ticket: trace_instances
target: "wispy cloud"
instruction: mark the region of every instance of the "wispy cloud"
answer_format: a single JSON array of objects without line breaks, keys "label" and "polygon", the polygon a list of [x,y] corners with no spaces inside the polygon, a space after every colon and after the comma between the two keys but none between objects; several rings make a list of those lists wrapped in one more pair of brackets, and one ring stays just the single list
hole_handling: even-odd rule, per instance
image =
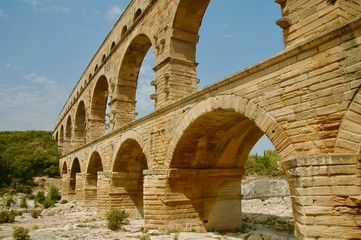
[{"label": "wispy cloud", "polygon": [[1,9],[0,10],[0,18],[3,17],[8,17],[6,13]]},{"label": "wispy cloud", "polygon": [[53,4],[52,5],[52,0],[24,0],[24,1],[32,6],[36,12],[51,12],[64,13],[68,13],[72,10],[70,8]]},{"label": "wispy cloud", "polygon": [[22,66],[10,64],[8,63],[9,64],[5,64],[5,68],[9,70],[15,71],[19,71],[24,70],[27,68],[24,66]]},{"label": "wispy cloud", "polygon": [[223,37],[227,39],[228,39],[232,38],[232,34],[224,34]]},{"label": "wispy cloud", "polygon": [[113,22],[119,18],[119,17],[122,13],[123,12],[121,8],[117,6],[114,5],[110,7],[105,16],[105,20],[108,22]]},{"label": "wispy cloud", "polygon": [[36,129],[45,129],[52,130],[52,123],[54,122],[59,110],[67,96],[65,88],[57,83],[57,82],[45,76],[39,75],[34,71],[30,72],[30,73],[23,75],[23,83],[16,85],[11,85],[0,83],[0,109],[0,128],[14,130],[24,130],[15,128],[22,125],[25,130],[29,125]]}]

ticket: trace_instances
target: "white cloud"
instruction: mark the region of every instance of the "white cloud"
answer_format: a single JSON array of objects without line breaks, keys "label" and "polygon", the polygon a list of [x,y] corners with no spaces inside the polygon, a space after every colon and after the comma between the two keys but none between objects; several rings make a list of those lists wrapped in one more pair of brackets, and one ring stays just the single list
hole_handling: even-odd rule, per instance
[{"label": "white cloud", "polygon": [[232,34],[224,34],[223,37],[228,39],[232,38]]},{"label": "white cloud", "polygon": [[122,13],[123,12],[120,7],[114,5],[110,7],[105,16],[105,20],[108,22],[113,22],[119,18],[119,17]]},{"label": "white cloud", "polygon": [[65,88],[47,77],[38,75],[34,71],[22,77],[27,80],[23,84],[13,85],[10,86],[4,83],[0,83],[0,110],[0,129],[15,130],[38,129],[42,129],[51,130],[59,110],[66,99],[67,95]]},{"label": "white cloud", "polygon": [[36,75],[36,74],[33,70],[32,72],[22,76],[27,80],[32,80]]},{"label": "white cloud", "polygon": [[10,64],[8,63],[9,64],[5,64],[5,68],[13,71],[19,71],[24,70],[27,68],[24,66],[22,66]]},{"label": "white cloud", "polygon": [[39,1],[37,0],[25,0],[25,2],[30,4],[34,7],[36,7],[39,3]]},{"label": "white cloud", "polygon": [[24,1],[32,6],[36,12],[51,12],[64,13],[68,13],[72,10],[70,8],[62,6],[54,5],[50,3],[53,1],[49,0],[24,0]]},{"label": "white cloud", "polygon": [[8,17],[5,12],[1,9],[0,10],[0,17]]}]

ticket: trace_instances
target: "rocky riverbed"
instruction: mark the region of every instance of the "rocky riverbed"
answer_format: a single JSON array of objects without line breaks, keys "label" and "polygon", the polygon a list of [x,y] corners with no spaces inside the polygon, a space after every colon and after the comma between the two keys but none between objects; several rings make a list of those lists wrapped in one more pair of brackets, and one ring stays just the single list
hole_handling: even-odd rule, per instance
[{"label": "rocky riverbed", "polygon": [[[144,232],[143,224],[143,220],[131,220],[129,224],[124,226],[122,231],[115,232],[108,229],[106,220],[96,218],[96,208],[85,208],[77,206],[75,202],[63,204],[58,203],[55,207],[42,210],[41,215],[37,218],[33,218],[29,210],[22,210],[22,216],[17,216],[14,223],[0,225],[0,239],[12,239],[13,228],[21,226],[30,230],[30,238],[36,240],[65,239],[84,239],[89,240],[94,239],[150,239],[154,240],[183,239],[240,239],[255,240],[262,239],[279,240],[294,239],[293,235],[292,212],[290,198],[285,194],[278,194],[274,187],[264,187],[265,191],[270,188],[276,196],[271,197],[265,196],[265,197],[248,194],[242,202],[243,212],[243,228],[241,232],[231,233],[220,233],[216,232],[208,233],[188,233],[182,232],[165,235],[155,232]],[[272,180],[264,179],[262,186],[268,185],[275,186]],[[244,185],[241,187],[253,192],[252,186],[247,186]],[[21,210],[15,206],[15,210]],[[249,182],[251,185],[255,183]]]}]

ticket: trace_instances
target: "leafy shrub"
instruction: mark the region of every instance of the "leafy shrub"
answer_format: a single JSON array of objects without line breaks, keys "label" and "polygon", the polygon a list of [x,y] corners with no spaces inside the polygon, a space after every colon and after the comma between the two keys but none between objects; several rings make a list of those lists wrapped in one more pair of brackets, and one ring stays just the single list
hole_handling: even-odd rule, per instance
[{"label": "leafy shrub", "polygon": [[15,227],[13,233],[13,239],[16,240],[30,240],[29,231],[27,228],[21,227]]},{"label": "leafy shrub", "polygon": [[35,201],[40,204],[44,204],[43,203],[45,200],[45,195],[43,191],[39,191],[39,193],[38,191],[35,197]]},{"label": "leafy shrub", "polygon": [[3,198],[4,205],[8,207],[10,207],[13,202],[14,204],[14,200],[12,195],[10,194],[5,194]]},{"label": "leafy shrub", "polygon": [[38,218],[39,214],[39,211],[35,210],[32,210],[31,212],[31,216],[34,218]]},{"label": "leafy shrub", "polygon": [[54,186],[52,186],[49,190],[47,197],[51,200],[56,202],[57,201],[61,199],[61,196],[58,188]]},{"label": "leafy shrub", "polygon": [[121,229],[124,224],[128,224],[129,223],[128,219],[127,219],[129,215],[123,210],[114,209],[110,211],[109,211],[106,216],[107,220],[107,224],[109,229],[114,231],[119,230]]},{"label": "leafy shrub", "polygon": [[0,211],[0,224],[3,223],[13,223],[15,220],[15,215],[16,215],[14,211],[10,211],[4,210],[5,211]]},{"label": "leafy shrub", "polygon": [[52,200],[48,198],[47,198],[43,201],[42,205],[43,203],[44,208],[47,208],[54,207],[54,206],[56,202],[57,201]]},{"label": "leafy shrub", "polygon": [[27,208],[28,207],[27,202],[27,196],[25,195],[23,195],[21,199],[20,206],[20,208]]}]

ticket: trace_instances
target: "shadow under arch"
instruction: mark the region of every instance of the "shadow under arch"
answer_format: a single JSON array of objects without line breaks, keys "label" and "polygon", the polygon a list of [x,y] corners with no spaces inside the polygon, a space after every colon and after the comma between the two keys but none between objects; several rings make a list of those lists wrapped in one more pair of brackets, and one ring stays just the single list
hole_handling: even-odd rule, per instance
[{"label": "shadow under arch", "polygon": [[97,187],[97,175],[99,171],[103,171],[103,168],[102,159],[100,155],[97,151],[94,151],[91,155],[89,161],[88,160],[88,165],[86,171],[86,183],[88,187]]},{"label": "shadow under arch", "polygon": [[74,148],[77,148],[85,144],[86,142],[85,136],[86,130],[86,110],[85,106],[84,101],[80,101],[77,108],[74,121],[74,137],[73,141],[74,145]]},{"label": "shadow under arch", "polygon": [[[180,52],[187,55],[185,59],[195,62],[196,54],[196,45],[198,41],[198,34],[201,24],[203,17],[210,2],[210,0],[192,1],[194,0],[181,0],[178,5],[174,18],[172,28],[179,32],[178,35],[185,35],[187,40],[192,39],[194,40],[189,42],[179,41],[175,41],[172,47],[175,52]],[[188,51],[185,52],[182,48],[186,47]]]},{"label": "shadow under arch", "polygon": [[69,187],[69,195],[75,195],[76,185],[76,175],[77,173],[81,173],[81,169],[80,165],[79,160],[80,159],[76,158],[72,161],[70,172]]},{"label": "shadow under arch", "polygon": [[106,112],[109,95],[110,90],[108,81],[107,77],[103,75],[99,77],[93,90],[90,109],[89,124],[89,141],[92,141],[104,135],[106,131]]},{"label": "shadow under arch", "polygon": [[121,143],[114,160],[112,168],[111,186],[109,193],[112,207],[123,209],[129,214],[131,218],[144,218],[143,195],[143,180],[144,182],[143,170],[148,169],[147,159],[140,144],[136,139],[128,138],[121,142]]},{"label": "shadow under arch", "polygon": [[[263,109],[251,101],[235,95],[222,95],[209,98],[200,102],[191,109],[178,125],[177,129],[175,130],[170,142],[165,161],[165,168],[170,168],[173,164],[174,157],[178,150],[180,141],[186,137],[186,131],[189,127],[194,128],[196,119],[200,120],[201,125],[213,123],[220,126],[222,126],[214,120],[218,117],[227,123],[227,116],[231,116],[234,121],[235,126],[230,123],[229,132],[230,136],[235,136],[240,131],[242,125],[247,126],[242,131],[248,131],[248,128],[254,128],[257,135],[247,144],[247,149],[240,149],[239,151],[244,152],[242,156],[247,155],[254,145],[263,134],[265,134],[273,144],[280,157],[281,162],[288,159],[296,158],[298,155],[291,141],[278,123]],[[228,142],[232,140],[225,134],[225,141],[228,137]],[[205,122],[209,117],[211,122]],[[238,121],[243,120],[243,125],[239,122]],[[202,137],[197,137],[199,141]],[[200,118],[203,114],[204,118]],[[236,127],[238,123],[239,128]],[[223,146],[217,146],[220,148]]]},{"label": "shadow under arch", "polygon": [[[168,181],[171,193],[180,196],[176,202],[168,201],[168,210],[175,211],[180,208],[185,209],[192,215],[198,217],[175,219],[183,225],[185,230],[190,225],[199,231],[229,230],[240,228],[242,224],[241,195],[240,183],[244,174],[244,167],[248,154],[259,139],[266,134],[282,157],[281,160],[293,157],[297,154],[287,136],[274,120],[266,112],[251,101],[232,95],[223,95],[209,98],[199,103],[190,110],[180,123],[173,136],[167,155],[170,159],[164,167],[169,168]],[[175,224],[170,221],[170,225]]]},{"label": "shadow under arch", "polygon": [[91,155],[88,161],[88,164],[86,168],[86,173],[84,177],[84,181],[83,192],[84,201],[83,203],[81,202],[81,198],[83,196],[78,197],[77,195],[77,200],[80,200],[80,203],[84,205],[85,206],[91,206],[96,203],[97,199],[98,189],[98,172],[102,172],[103,170],[103,166],[102,159],[100,155],[97,151],[94,151]]},{"label": "shadow under arch", "polygon": [[61,175],[69,173],[68,172],[67,162],[65,161],[64,160],[63,165],[61,169]]},{"label": "shadow under arch", "polygon": [[70,115],[69,115],[67,119],[65,128],[64,147],[66,151],[67,152],[71,150],[72,146],[72,127],[72,119]]},{"label": "shadow under arch", "polygon": [[[141,66],[144,59],[148,51],[152,47],[153,43],[150,37],[145,33],[139,31],[136,36],[134,36],[130,43],[126,49],[127,49],[122,59],[117,81],[115,88],[115,92],[114,97],[111,102],[111,109],[116,109],[112,122],[115,130],[122,126],[134,120],[136,116],[136,94],[138,78]],[[152,49],[153,55],[154,53],[154,49]]]}]

